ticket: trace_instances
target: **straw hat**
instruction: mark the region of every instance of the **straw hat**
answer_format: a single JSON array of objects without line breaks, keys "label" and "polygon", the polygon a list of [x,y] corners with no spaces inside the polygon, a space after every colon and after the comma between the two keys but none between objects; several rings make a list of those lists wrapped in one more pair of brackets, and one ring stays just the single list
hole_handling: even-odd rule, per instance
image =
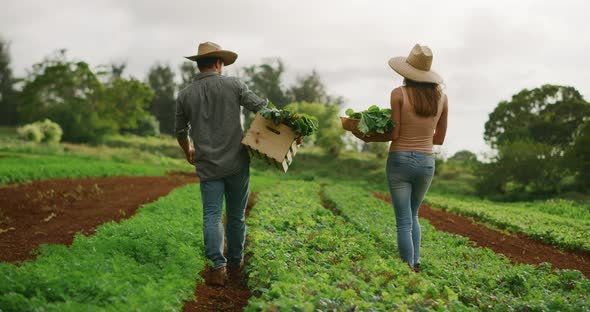
[{"label": "straw hat", "polygon": [[230,65],[234,63],[238,56],[236,53],[228,50],[223,50],[218,44],[211,42],[205,42],[199,44],[198,49],[198,54],[196,55],[185,57],[186,58],[193,61],[197,61],[199,59],[207,57],[217,57],[222,58],[225,66]]},{"label": "straw hat", "polygon": [[443,78],[435,72],[430,70],[432,62],[433,56],[431,49],[427,46],[416,44],[413,48],[408,57],[395,57],[390,59],[388,63],[391,68],[403,77],[419,82],[426,82],[440,84],[444,82]]}]

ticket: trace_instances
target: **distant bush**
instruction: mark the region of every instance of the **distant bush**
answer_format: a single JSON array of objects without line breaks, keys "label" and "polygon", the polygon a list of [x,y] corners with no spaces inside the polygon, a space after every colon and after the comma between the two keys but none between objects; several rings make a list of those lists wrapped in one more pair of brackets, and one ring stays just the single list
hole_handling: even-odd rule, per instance
[{"label": "distant bush", "polygon": [[142,136],[156,136],[160,135],[160,124],[158,120],[152,115],[146,115],[138,121],[138,126],[136,130],[135,131],[136,134]]},{"label": "distant bush", "polygon": [[46,119],[37,123],[43,135],[42,142],[53,143],[60,143],[63,133],[62,129],[60,125],[48,119]]},{"label": "distant bush", "polygon": [[63,132],[60,126],[56,123],[48,119],[44,119],[46,120],[36,122],[29,124],[23,126],[17,129],[17,133],[21,139],[38,143],[42,142],[51,143],[60,143]]},{"label": "distant bush", "polygon": [[34,124],[28,124],[17,129],[18,136],[22,139],[27,141],[31,141],[37,143],[41,142],[43,138],[43,134],[40,128],[37,123],[32,123]]}]

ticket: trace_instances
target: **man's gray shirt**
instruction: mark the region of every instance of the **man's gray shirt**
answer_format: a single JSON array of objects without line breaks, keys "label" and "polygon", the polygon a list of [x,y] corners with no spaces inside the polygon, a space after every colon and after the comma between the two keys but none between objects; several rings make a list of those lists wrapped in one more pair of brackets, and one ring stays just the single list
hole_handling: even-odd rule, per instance
[{"label": "man's gray shirt", "polygon": [[195,161],[198,175],[202,181],[220,179],[237,173],[246,166],[249,166],[249,158],[247,150],[241,143],[243,132],[240,121],[241,111],[241,105],[249,110],[256,112],[266,106],[267,101],[260,98],[250,91],[246,85],[237,78],[224,76],[213,72],[198,73],[192,83],[179,92],[176,105],[175,131],[178,138],[190,136],[195,145]]}]

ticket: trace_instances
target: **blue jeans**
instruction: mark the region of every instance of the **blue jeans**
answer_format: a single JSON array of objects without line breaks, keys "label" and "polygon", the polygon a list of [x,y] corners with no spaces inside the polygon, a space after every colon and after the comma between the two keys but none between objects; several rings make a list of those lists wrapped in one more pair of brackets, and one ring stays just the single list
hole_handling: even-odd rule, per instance
[{"label": "blue jeans", "polygon": [[386,170],[390,193],[394,208],[396,218],[397,236],[398,247],[401,258],[412,267],[416,264],[420,262],[420,249],[421,231],[418,219],[418,211],[433,178],[435,167],[434,157],[430,154],[421,152],[405,151],[390,152],[388,157]]},{"label": "blue jeans", "polygon": [[[203,206],[203,229],[206,257],[213,262],[213,269],[217,269],[228,265],[231,267],[237,267],[243,259],[243,253],[246,233],[245,216],[245,209],[247,204],[249,193],[249,167],[247,166],[238,173],[218,180],[200,182],[200,188]],[[226,203],[226,228],[227,250],[227,260],[224,256],[224,235],[222,221],[222,208],[224,195]]]}]

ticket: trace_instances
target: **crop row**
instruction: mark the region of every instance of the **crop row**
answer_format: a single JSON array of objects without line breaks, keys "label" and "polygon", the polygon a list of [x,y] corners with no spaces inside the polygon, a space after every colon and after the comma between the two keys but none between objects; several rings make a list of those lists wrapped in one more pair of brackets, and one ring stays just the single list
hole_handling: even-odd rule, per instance
[{"label": "crop row", "polygon": [[[551,270],[549,263],[538,267],[527,265],[512,265],[504,256],[498,255],[486,248],[474,248],[466,238],[435,230],[428,222],[421,220],[422,232],[421,264],[423,271],[420,275],[429,280],[438,292],[448,288],[457,294],[459,300],[467,307],[484,310],[513,311],[542,311],[546,310],[573,311],[587,311],[590,307],[590,283],[579,271],[563,270]],[[337,210],[342,216],[359,230],[372,236],[381,246],[382,256],[394,258],[398,256],[396,238],[395,215],[391,205],[372,197],[370,193],[358,188],[335,185],[324,187],[324,199]]]},{"label": "crop row", "polygon": [[100,226],[94,236],[77,235],[71,247],[60,245],[43,245],[37,260],[25,262],[18,266],[10,263],[0,263],[0,311],[179,311],[184,302],[193,295],[196,280],[200,279],[199,272],[206,266],[202,249],[202,209],[198,191],[194,184],[174,191],[169,195],[142,207],[134,217],[119,223],[111,222]]},{"label": "crop row", "polygon": [[166,167],[146,164],[139,164],[118,162],[110,160],[101,160],[83,156],[63,155],[10,154],[0,156],[0,184],[18,183],[53,178],[62,178],[69,177],[73,178],[86,177],[99,177],[123,175],[138,176],[149,176],[164,175],[166,171]]},{"label": "crop row", "polygon": [[590,212],[587,207],[572,204],[565,202],[549,202],[533,204],[510,204],[496,203],[469,198],[458,198],[436,194],[432,194],[427,197],[427,202],[434,207],[455,213],[467,216],[499,228],[522,234],[526,236],[568,249],[590,251]]},{"label": "crop row", "polygon": [[249,286],[253,293],[247,311],[281,311],[346,310],[355,308],[362,311],[416,310],[430,308],[434,309],[443,307],[460,309],[463,305],[458,301],[455,292],[447,287],[439,288],[424,276],[413,273],[403,262],[392,256],[383,257],[383,246],[375,241],[373,237],[320,205],[319,185],[315,183],[290,181],[281,183],[258,194],[256,205],[247,220],[249,228],[249,252],[251,256],[248,263]]}]

